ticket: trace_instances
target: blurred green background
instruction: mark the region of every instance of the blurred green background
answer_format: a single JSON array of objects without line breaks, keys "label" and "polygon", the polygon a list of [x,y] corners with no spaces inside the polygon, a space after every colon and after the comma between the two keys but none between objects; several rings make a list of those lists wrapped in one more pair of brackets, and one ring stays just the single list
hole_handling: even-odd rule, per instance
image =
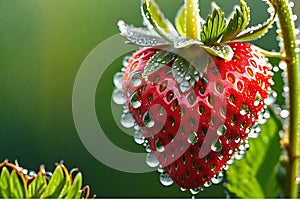
[{"label": "blurred green background", "polygon": [[[119,32],[116,25],[119,18],[136,25],[141,25],[142,21],[140,15],[139,0],[0,0],[0,127],[0,160],[8,159],[12,162],[17,159],[21,166],[37,171],[40,164],[45,164],[48,170],[54,170],[54,163],[63,160],[68,168],[77,167],[83,172],[85,181],[92,189],[92,193],[100,197],[190,197],[189,193],[180,192],[179,188],[174,185],[168,188],[163,187],[159,182],[159,176],[157,172],[141,174],[131,174],[120,172],[105,166],[89,154],[79,139],[74,124],[72,114],[72,90],[76,74],[81,64],[90,51],[102,41]],[[113,74],[121,69],[121,59],[117,59],[105,73],[105,77],[100,81],[96,97],[96,105],[99,121],[109,137],[114,143],[123,148],[138,152],[144,152],[143,148],[135,144],[132,138],[122,132],[114,120],[110,110],[111,94],[113,89],[112,78]],[[255,0],[247,0],[253,14],[251,24],[256,24],[267,18],[266,7],[263,2]],[[174,19],[177,10],[182,4],[184,0],[157,0],[169,19]],[[275,28],[265,37],[254,43],[269,50],[278,49],[275,37]],[[200,193],[197,197],[224,197],[223,188],[220,184],[212,187]],[[238,0],[224,1],[219,0],[218,4],[223,7],[227,15],[231,12],[234,4],[238,3]],[[202,16],[206,16],[210,10],[210,0],[201,0]],[[295,11],[300,10],[299,5],[296,5]]]}]

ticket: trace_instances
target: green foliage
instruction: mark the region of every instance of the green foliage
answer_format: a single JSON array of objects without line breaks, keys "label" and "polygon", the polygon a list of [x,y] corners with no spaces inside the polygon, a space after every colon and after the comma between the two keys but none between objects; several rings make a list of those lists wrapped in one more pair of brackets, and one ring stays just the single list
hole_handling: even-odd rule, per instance
[{"label": "green foliage", "polygon": [[279,133],[283,128],[282,123],[275,115],[271,110],[271,117],[266,124],[261,126],[262,127],[262,131],[261,135],[257,138],[249,141],[250,145],[250,150],[246,154],[245,158],[241,160],[234,163],[227,172],[227,180],[228,182],[227,187],[229,191],[239,197],[244,198],[254,197],[257,198],[273,198],[278,197],[280,191],[280,187],[277,179],[278,169],[279,160],[282,149],[280,143],[280,138]]},{"label": "green foliage", "polygon": [[142,12],[144,19],[145,22],[148,22],[148,25],[153,26],[157,32],[158,33],[164,38],[167,40],[169,40],[176,36],[178,36],[178,34],[175,28],[170,21],[166,18],[165,18],[163,14],[160,10],[158,6],[155,2],[154,0],[144,0],[142,6]]},{"label": "green foliage", "polygon": [[[7,162],[5,162],[0,164],[1,173],[0,180],[0,198],[68,198],[66,199],[75,198],[89,198],[89,186],[82,188],[82,177],[81,173],[77,173],[73,182],[72,178],[72,173],[69,173],[65,166],[62,164],[58,164],[52,176],[47,178],[44,167],[41,167],[39,172],[37,175],[31,176],[25,174],[23,169]],[[49,178],[49,181],[46,179]]]},{"label": "green foliage", "polygon": [[208,45],[212,45],[216,43],[220,38],[225,30],[226,26],[226,20],[222,11],[219,7],[215,6],[214,10],[213,11],[212,16],[209,15],[207,18],[206,22],[203,26],[203,29],[201,33],[201,40],[204,44]]},{"label": "green foliage", "polygon": [[240,0],[241,7],[237,8],[233,16],[229,22],[223,35],[222,40],[223,41],[230,41],[237,37],[239,33],[245,29],[249,23],[250,17],[250,10],[247,5],[243,0]]}]

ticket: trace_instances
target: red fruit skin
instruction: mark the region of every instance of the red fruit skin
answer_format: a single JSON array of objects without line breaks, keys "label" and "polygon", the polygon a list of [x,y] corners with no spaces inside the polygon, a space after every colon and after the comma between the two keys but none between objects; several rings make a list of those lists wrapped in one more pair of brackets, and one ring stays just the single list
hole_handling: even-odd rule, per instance
[{"label": "red fruit skin", "polygon": [[[146,63],[158,50],[151,48],[142,48],[133,54],[125,68],[124,83],[124,89],[128,107],[147,140],[152,150],[159,160],[165,171],[182,188],[198,188],[208,181],[223,168],[250,131],[264,107],[264,101],[267,97],[270,86],[270,68],[267,60],[254,45],[243,43],[235,42],[229,44],[234,51],[234,58],[229,61],[212,56],[206,71],[201,79],[187,93],[182,93],[171,72],[172,61],[149,76],[143,78],[140,86],[134,87],[130,80],[133,74],[138,72],[143,73]],[[154,122],[154,126],[146,127],[142,117],[151,109],[151,118]],[[141,103],[140,108],[134,108],[130,102],[132,95],[136,92],[140,93],[138,99]],[[211,147],[214,140],[219,140],[222,146],[214,151]],[[226,132],[220,136],[217,132],[219,127],[226,126]],[[193,132],[198,136],[192,143],[188,141]],[[157,142],[159,147],[164,146],[164,151],[157,149]],[[245,113],[241,112],[242,108],[246,108]]]}]

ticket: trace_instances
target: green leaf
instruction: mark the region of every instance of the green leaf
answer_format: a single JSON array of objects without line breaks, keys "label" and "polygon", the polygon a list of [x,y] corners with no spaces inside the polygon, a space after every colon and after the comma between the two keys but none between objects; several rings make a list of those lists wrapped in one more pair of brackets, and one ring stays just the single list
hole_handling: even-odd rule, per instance
[{"label": "green leaf", "polygon": [[46,190],[41,197],[44,198],[58,198],[61,193],[64,187],[66,182],[66,177],[65,179],[64,173],[61,167],[62,166],[57,166],[57,167],[54,172],[50,180],[47,188],[46,189]]},{"label": "green leaf", "polygon": [[25,194],[25,187],[23,183],[21,181],[19,176],[15,170],[13,170],[10,177],[9,181],[10,185],[10,198],[20,198],[18,199],[24,198]]},{"label": "green leaf", "polygon": [[250,10],[246,3],[242,0],[240,0],[240,7],[238,8],[236,8],[236,10],[228,25],[227,26],[222,38],[222,42],[232,41],[233,40],[248,26],[250,19]]},{"label": "green leaf", "polygon": [[153,55],[147,63],[144,70],[143,74],[144,76],[148,76],[157,71],[173,60],[174,60],[176,56],[174,53],[164,50],[160,50],[154,55]]},{"label": "green leaf", "polygon": [[227,172],[227,187],[230,192],[235,194],[239,197],[244,198],[273,198],[277,197],[280,191],[280,187],[277,178],[278,169],[279,163],[279,159],[281,154],[282,148],[281,150],[279,131],[283,129],[281,121],[277,118],[271,109],[271,117],[268,121],[267,124],[261,125],[262,131],[261,135],[256,139],[250,139],[249,143],[250,145],[250,149],[242,160],[236,162],[231,166]]},{"label": "green leaf", "polygon": [[261,37],[266,34],[271,27],[275,19],[276,13],[276,9],[272,1],[273,0],[269,0],[265,2],[267,2],[269,6],[272,10],[270,17],[265,23],[250,27],[240,33],[236,38],[236,40],[243,41],[247,41],[257,39]]},{"label": "green leaf", "polygon": [[218,43],[218,41],[222,35],[225,30],[226,26],[226,20],[224,16],[224,14],[220,8],[216,6],[213,6],[216,8],[214,8],[212,16],[209,15],[207,18],[206,22],[203,26],[203,29],[201,33],[201,39],[204,44],[208,45],[212,45]]},{"label": "green leaf", "polygon": [[157,32],[160,35],[164,38],[169,41],[173,41],[174,37],[179,36],[178,32],[176,30],[170,21],[167,19],[165,17],[154,0],[142,0],[142,14],[144,18],[144,20],[148,25],[150,30],[153,27]]},{"label": "green leaf", "polygon": [[45,178],[40,172],[29,185],[28,188],[28,197],[31,198],[38,198],[42,195],[45,190],[47,186],[47,183]]},{"label": "green leaf", "polygon": [[10,197],[10,189],[9,185],[10,185],[9,181],[10,179],[10,175],[9,170],[5,167],[3,167],[2,170],[0,178],[0,196],[1,198],[5,198],[5,199]]},{"label": "green leaf", "polygon": [[118,23],[118,26],[122,36],[123,36],[131,43],[140,46],[148,46],[146,47],[154,46],[158,46],[165,45],[169,44],[169,42],[153,32],[149,31],[148,29],[142,28],[137,28],[131,25],[127,25],[124,21],[120,20]]},{"label": "green leaf", "polygon": [[203,46],[207,52],[211,54],[219,57],[228,61],[229,61],[233,58],[234,54],[233,50],[232,49],[229,45],[225,44],[218,44],[220,45],[207,46]]},{"label": "green leaf", "polygon": [[67,199],[74,198],[78,198],[79,192],[81,196],[82,179],[82,174],[80,173],[78,173],[75,178],[73,182],[71,187],[70,188],[66,197]]}]

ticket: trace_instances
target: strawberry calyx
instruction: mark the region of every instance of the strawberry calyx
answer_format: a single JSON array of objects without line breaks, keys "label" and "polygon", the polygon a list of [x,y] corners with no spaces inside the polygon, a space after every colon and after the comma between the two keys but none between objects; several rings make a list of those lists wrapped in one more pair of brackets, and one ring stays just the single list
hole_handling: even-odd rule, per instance
[{"label": "strawberry calyx", "polygon": [[[247,28],[250,20],[250,10],[244,0],[240,0],[240,6],[235,9],[231,18],[226,19],[222,10],[214,2],[212,5],[213,10],[211,15],[205,20],[201,18],[198,0],[185,0],[184,4],[179,10],[175,19],[176,29],[173,25],[163,14],[154,0],[141,0],[141,11],[146,28],[137,28],[131,25],[126,24],[124,21],[120,20],[118,24],[121,34],[126,38],[128,43],[144,47],[156,47],[165,51],[172,52],[168,57],[178,58],[180,60],[185,60],[191,63],[191,67],[189,68],[178,66],[177,70],[173,70],[173,74],[176,79],[176,74],[178,70],[183,74],[189,77],[194,76],[191,72],[197,71],[199,75],[206,71],[209,60],[211,55],[230,61],[234,57],[234,52],[228,43],[235,41],[247,41],[259,38],[265,34],[272,25],[276,14],[276,10],[271,0],[266,1],[269,5],[270,17],[265,23]],[[144,75],[149,76],[153,70],[157,71],[160,65],[149,69],[146,68]],[[154,58],[149,62],[154,62]]]}]

